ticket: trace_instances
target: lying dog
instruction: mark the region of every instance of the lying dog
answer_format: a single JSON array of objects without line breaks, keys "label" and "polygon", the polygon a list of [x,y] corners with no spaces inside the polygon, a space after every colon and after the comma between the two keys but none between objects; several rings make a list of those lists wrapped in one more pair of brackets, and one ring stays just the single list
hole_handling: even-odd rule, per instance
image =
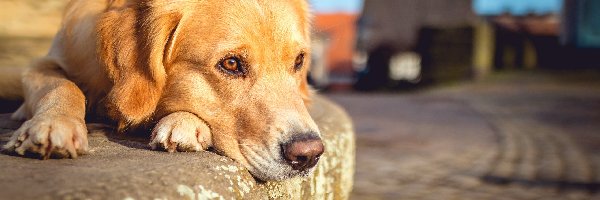
[{"label": "lying dog", "polygon": [[279,180],[309,173],[324,150],[317,127],[307,111],[310,90],[306,80],[310,51],[308,4],[305,0],[224,0],[220,1],[188,0],[74,0],[68,4],[62,25],[47,56],[37,61],[22,76],[25,103],[12,115],[16,119],[26,120],[3,148],[21,154],[36,153],[45,158],[58,155],[74,158],[88,150],[87,131],[84,118],[88,114],[106,116],[114,121],[120,132],[126,132],[134,127],[153,126],[150,144],[152,148],[170,151],[201,151],[210,147],[244,165],[256,177],[263,180]]}]

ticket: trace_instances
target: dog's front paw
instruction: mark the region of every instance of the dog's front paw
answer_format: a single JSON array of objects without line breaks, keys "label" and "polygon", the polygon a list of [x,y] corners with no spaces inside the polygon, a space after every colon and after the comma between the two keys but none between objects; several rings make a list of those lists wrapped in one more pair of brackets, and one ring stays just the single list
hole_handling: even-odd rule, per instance
[{"label": "dog's front paw", "polygon": [[73,117],[63,116],[35,116],[35,117],[23,123],[20,128],[15,131],[7,144],[3,147],[5,151],[14,152],[20,155],[24,155],[27,153],[39,154],[44,160],[50,157],[67,158],[76,158],[78,154],[86,153],[88,149],[87,129],[84,121]]},{"label": "dog's front paw", "polygon": [[153,149],[163,149],[170,152],[181,151],[199,151],[207,149],[212,143],[211,135],[209,127],[202,120],[192,113],[184,112],[175,112],[161,119],[153,129],[150,145]]}]

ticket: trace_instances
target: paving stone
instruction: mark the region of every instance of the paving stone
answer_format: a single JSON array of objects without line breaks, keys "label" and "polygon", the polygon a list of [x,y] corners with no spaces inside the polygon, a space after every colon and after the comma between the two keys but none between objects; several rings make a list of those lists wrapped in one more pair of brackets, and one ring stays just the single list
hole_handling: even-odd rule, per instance
[{"label": "paving stone", "polygon": [[333,94],[329,96],[346,108],[355,121],[357,132],[357,173],[353,199],[562,199],[599,199],[600,181],[600,137],[597,133],[600,127],[600,73],[554,73],[536,72],[540,74],[518,72],[495,75],[484,81],[431,89],[423,92],[395,94]]}]

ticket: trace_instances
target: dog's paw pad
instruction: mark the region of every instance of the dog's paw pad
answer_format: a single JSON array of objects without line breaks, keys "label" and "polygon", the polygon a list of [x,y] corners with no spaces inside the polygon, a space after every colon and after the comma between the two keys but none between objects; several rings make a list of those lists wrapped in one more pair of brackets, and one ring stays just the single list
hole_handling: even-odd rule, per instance
[{"label": "dog's paw pad", "polygon": [[76,158],[78,154],[82,154],[88,151],[87,130],[84,121],[75,118],[60,116],[38,116],[26,121],[20,128],[15,131],[7,144],[3,146],[4,150],[10,152],[14,152],[22,156],[30,153],[39,155],[45,159],[50,157],[69,158]]},{"label": "dog's paw pad", "polygon": [[211,135],[209,127],[200,119],[196,115],[186,112],[175,112],[161,119],[153,129],[150,145],[152,149],[163,149],[170,152],[181,151],[199,151],[207,149],[208,147],[212,145]]}]

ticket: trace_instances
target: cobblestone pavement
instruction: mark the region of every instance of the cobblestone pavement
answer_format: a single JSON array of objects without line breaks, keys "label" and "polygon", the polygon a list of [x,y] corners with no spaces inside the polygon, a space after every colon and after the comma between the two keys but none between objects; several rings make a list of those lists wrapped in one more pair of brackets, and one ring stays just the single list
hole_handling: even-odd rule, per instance
[{"label": "cobblestone pavement", "polygon": [[329,96],[346,108],[355,121],[357,136],[357,161],[353,199],[600,199],[600,72],[579,72],[575,73],[531,71],[496,74],[486,80],[441,88],[430,89],[415,93],[391,94],[330,94]]}]

